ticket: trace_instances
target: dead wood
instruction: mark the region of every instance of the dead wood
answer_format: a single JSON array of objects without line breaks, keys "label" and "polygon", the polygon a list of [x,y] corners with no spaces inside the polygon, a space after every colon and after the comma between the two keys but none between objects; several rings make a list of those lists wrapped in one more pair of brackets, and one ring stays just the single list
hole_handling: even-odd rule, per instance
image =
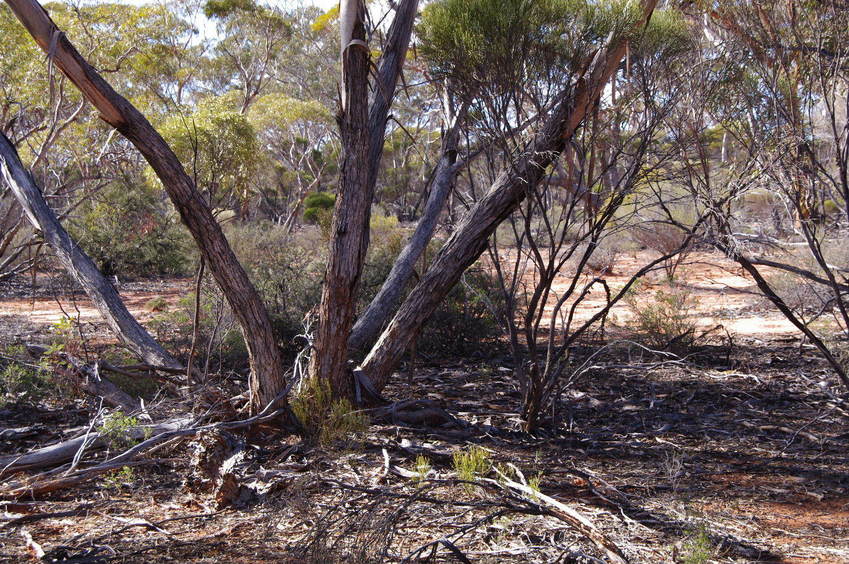
[{"label": "dead wood", "polygon": [[188,488],[197,492],[211,493],[218,509],[230,506],[241,508],[248,505],[257,498],[256,490],[243,484],[235,469],[236,465],[243,459],[245,443],[241,438],[222,430],[214,429],[199,433],[197,437],[189,446],[192,453],[191,464],[192,470],[186,482]]},{"label": "dead wood", "polygon": [[376,421],[396,424],[400,423],[416,427],[424,426],[435,427],[450,424],[462,427],[464,425],[447,411],[437,402],[430,400],[420,399],[416,400],[402,400],[388,405],[366,411]]},{"label": "dead wood", "polygon": [[[139,400],[129,395],[101,374],[99,363],[89,364],[64,351],[51,353],[63,361],[66,366],[56,365],[54,370],[74,379],[84,391],[97,397],[102,397],[105,403],[111,406],[121,408],[127,415],[141,409],[141,404]],[[35,358],[39,358],[49,352],[47,348],[39,345],[26,344],[27,351]]]},{"label": "dead wood", "polygon": [[23,439],[38,435],[45,431],[45,427],[40,425],[34,425],[25,427],[0,429],[0,440],[10,441]]},{"label": "dead wood", "polygon": [[[243,420],[222,422],[192,427],[187,419],[179,419],[152,426],[141,426],[132,428],[127,431],[134,438],[150,437],[131,448],[97,465],[76,471],[71,474],[56,476],[62,469],[52,470],[32,477],[7,484],[0,489],[0,499],[16,499],[26,496],[34,496],[83,483],[96,476],[115,469],[141,464],[149,464],[162,461],[140,461],[136,459],[171,439],[194,436],[201,431],[241,429],[291,415],[288,406],[278,407],[285,397],[286,390],[257,415]],[[92,440],[92,435],[80,437],[23,455],[1,457],[0,463],[3,467],[0,476],[15,471],[58,465],[70,461],[85,441]],[[105,438],[96,433],[93,442],[103,444]],[[155,434],[151,436],[151,428]]]},{"label": "dead wood", "polygon": [[[0,476],[8,475],[19,471],[48,468],[67,463],[72,460],[81,447],[86,443],[88,449],[99,449],[106,445],[107,441],[100,433],[95,432],[88,435],[84,435],[65,441],[37,449],[28,453],[19,455],[8,455],[0,457]],[[189,419],[180,419],[153,425],[148,425],[133,427],[126,431],[127,437],[133,440],[143,440],[145,436],[156,435],[179,429],[189,423]]]},{"label": "dead wood", "polygon": [[574,509],[553,498],[538,491],[525,484],[513,481],[502,474],[500,482],[506,488],[519,492],[546,510],[547,513],[569,524],[591,541],[606,554],[609,560],[617,564],[627,564],[628,560],[617,545],[594,525],[589,519]]}]

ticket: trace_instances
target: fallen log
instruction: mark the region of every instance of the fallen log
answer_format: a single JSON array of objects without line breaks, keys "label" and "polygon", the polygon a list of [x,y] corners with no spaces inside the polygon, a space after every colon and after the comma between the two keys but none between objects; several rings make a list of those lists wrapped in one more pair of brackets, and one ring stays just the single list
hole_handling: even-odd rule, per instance
[{"label": "fallen log", "polygon": [[[137,461],[138,457],[151,451],[156,447],[172,439],[193,436],[200,432],[210,430],[230,430],[248,427],[285,416],[295,419],[285,401],[285,397],[289,390],[287,388],[259,414],[244,420],[223,422],[191,427],[188,419],[178,419],[151,426],[139,426],[128,430],[133,433],[140,432],[148,438],[120,454],[94,466],[63,475],[58,474],[57,469],[7,484],[0,489],[0,499],[18,499],[22,497],[30,497],[80,484],[100,474],[126,466],[153,463],[145,460]],[[24,455],[0,457],[0,477],[12,470],[21,470],[47,466],[56,466],[72,460],[78,449],[87,438],[80,437]],[[153,429],[157,432],[152,437],[146,429]],[[98,435],[97,440],[104,440]],[[282,403],[284,407],[277,407]]]},{"label": "fallen log", "polygon": [[[139,400],[129,395],[100,373],[100,367],[98,363],[88,364],[68,353],[63,351],[52,353],[65,362],[69,369],[65,372],[77,381],[82,389],[88,393],[102,398],[107,405],[120,408],[127,414],[141,410],[141,404]],[[27,344],[26,347],[29,353],[35,358],[39,358],[48,353],[48,348],[39,345]]]},{"label": "fallen log", "polygon": [[549,514],[572,526],[605,553],[610,562],[617,564],[627,564],[628,560],[617,545],[601,531],[586,517],[574,509],[553,498],[538,491],[525,484],[514,481],[499,472],[500,481],[488,480],[490,482],[518,492],[544,509]]},{"label": "fallen log", "polygon": [[[40,448],[25,454],[15,455],[8,455],[0,457],[0,477],[21,471],[54,467],[71,461],[84,443],[88,442],[87,448],[97,449],[106,445],[108,441],[101,433],[94,432],[62,442]],[[191,423],[190,419],[178,419],[158,424],[138,426],[127,429],[127,437],[133,440],[143,440],[147,437],[169,431],[175,431]]]}]

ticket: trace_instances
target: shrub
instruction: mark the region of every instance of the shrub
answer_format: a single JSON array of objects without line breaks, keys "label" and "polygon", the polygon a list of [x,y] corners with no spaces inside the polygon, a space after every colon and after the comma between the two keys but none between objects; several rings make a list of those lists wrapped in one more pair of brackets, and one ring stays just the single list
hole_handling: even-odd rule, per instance
[{"label": "shrub", "polygon": [[[130,431],[139,425],[138,419],[133,416],[127,416],[120,410],[105,418],[98,431],[103,438],[108,442],[110,449],[116,450],[129,448],[136,444],[138,441],[131,437]],[[149,429],[145,429],[145,438],[149,438]]]},{"label": "shrub", "polygon": [[301,391],[291,402],[292,411],[303,426],[308,439],[315,441],[324,446],[328,446],[345,439],[356,433],[364,431],[368,427],[369,419],[365,414],[355,409],[349,401],[344,399],[333,400],[328,383],[312,378],[306,382]]},{"label": "shrub", "polygon": [[415,470],[416,474],[413,479],[418,487],[422,486],[425,479],[426,479],[432,468],[431,464],[429,459],[423,455],[418,455],[415,462]]},{"label": "shrub", "polygon": [[33,402],[48,396],[55,395],[58,390],[57,385],[51,377],[50,373],[41,366],[27,363],[21,360],[25,355],[24,346],[10,346],[5,349],[0,361],[0,405],[10,402],[22,402],[26,403]]},{"label": "shrub", "polygon": [[92,258],[106,275],[118,275],[126,277],[185,274],[187,270],[188,237],[168,203],[152,188],[142,183],[127,184],[115,183],[93,198],[85,201],[80,207],[79,219],[69,224],[69,231],[79,244]]},{"label": "shrub", "polygon": [[321,288],[326,261],[326,248],[315,229],[305,229],[289,235],[283,227],[264,222],[251,225],[233,225],[228,228],[227,235],[233,248],[268,307],[277,339],[285,355],[293,357],[304,343],[295,342],[295,337],[303,331],[303,318],[320,302]]},{"label": "shrub", "polygon": [[[228,368],[237,369],[246,365],[248,357],[245,343],[234,316],[221,291],[212,281],[207,280],[201,287],[200,314],[196,354],[203,355],[208,351],[210,363],[217,361],[217,369]],[[161,313],[152,320],[151,326],[155,331],[159,340],[187,355],[191,347],[193,332],[193,321],[196,293],[191,292],[179,300],[172,310]]]},{"label": "shrub", "polygon": [[102,484],[105,489],[117,490],[125,486],[131,486],[136,479],[135,473],[131,467],[127,466],[123,466],[120,470],[113,471],[104,477]]},{"label": "shrub", "polygon": [[[662,255],[673,253],[685,243],[687,233],[673,224],[658,222],[651,224],[647,227],[640,226],[634,227],[631,231],[631,238],[641,245]],[[664,261],[663,266],[667,279],[672,282],[678,268],[692,249],[688,247],[671,258]]]},{"label": "shrub", "polygon": [[657,290],[649,300],[636,286],[625,299],[634,314],[634,329],[647,346],[661,350],[668,350],[676,354],[686,353],[695,343],[696,322],[690,315],[695,303],[692,294],[681,286],[670,285],[669,290]]},{"label": "shrub", "polygon": [[[454,468],[459,479],[469,482],[473,482],[479,477],[484,476],[489,473],[492,465],[489,452],[481,447],[473,445],[464,451],[456,451],[453,455],[453,460]],[[465,484],[465,490],[470,491],[474,488],[469,484]]]},{"label": "shrub", "polygon": [[495,313],[502,307],[500,301],[501,295],[491,274],[482,269],[473,268],[462,276],[461,280],[448,294],[422,330],[418,343],[418,349],[424,353],[438,354],[468,355],[492,345],[501,332]]},{"label": "shrub", "polygon": [[706,564],[714,557],[715,551],[706,527],[703,525],[692,531],[688,539],[682,544],[679,556],[676,560],[682,564]]},{"label": "shrub", "polygon": [[336,201],[336,195],[325,192],[312,193],[305,197],[303,205],[304,209],[303,217],[305,222],[313,224],[320,224],[322,219],[327,219],[331,214]]}]

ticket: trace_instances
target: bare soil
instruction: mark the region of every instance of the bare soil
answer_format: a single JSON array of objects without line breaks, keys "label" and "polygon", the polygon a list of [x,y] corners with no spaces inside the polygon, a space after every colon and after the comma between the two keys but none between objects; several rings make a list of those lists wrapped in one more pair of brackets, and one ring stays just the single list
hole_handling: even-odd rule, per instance
[{"label": "bare soil", "polygon": [[[554,516],[534,514],[535,504],[506,493],[495,480],[474,486],[457,483],[452,454],[473,444],[486,448],[499,469],[514,465],[529,479],[537,477],[541,491],[580,511],[615,541],[632,562],[744,562],[849,563],[849,415],[839,400],[837,387],[825,363],[753,292],[752,285],[723,258],[713,254],[695,254],[682,274],[700,302],[694,315],[706,326],[722,324],[733,334],[733,347],[726,342],[703,345],[687,362],[665,362],[627,345],[610,347],[585,377],[564,393],[545,430],[532,435],[518,431],[519,392],[506,355],[419,366],[409,383],[403,374],[387,392],[389,398],[426,398],[442,402],[460,422],[432,428],[377,423],[349,442],[326,447],[307,446],[272,429],[256,429],[246,439],[245,455],[235,468],[240,484],[254,492],[244,503],[219,507],[212,495],[195,488],[190,445],[180,441],[154,454],[150,463],[134,468],[131,476],[109,476],[35,499],[6,500],[0,508],[0,560],[14,562],[27,558],[26,533],[55,561],[94,562],[348,562],[421,560],[487,562],[596,562],[604,558],[590,542]],[[88,424],[93,402],[83,398],[61,405],[8,405],[0,410],[0,428],[40,425],[40,432],[23,440],[0,442],[0,454],[20,452],[60,439],[62,433]],[[22,327],[6,338],[38,338],[62,313],[51,297],[16,297],[0,301],[2,327]],[[172,305],[189,290],[188,280],[122,289],[132,311],[150,316],[144,304],[162,294]],[[421,480],[400,475],[394,467],[415,471],[417,456],[426,456],[433,469]],[[151,406],[154,415],[177,410],[178,400],[166,400]],[[587,358],[600,344],[585,342],[576,351],[576,359]],[[623,284],[629,267],[622,263],[608,283]],[[627,325],[627,307],[615,311],[622,325]],[[78,295],[80,315],[91,309]],[[646,257],[630,258],[631,267]]]}]

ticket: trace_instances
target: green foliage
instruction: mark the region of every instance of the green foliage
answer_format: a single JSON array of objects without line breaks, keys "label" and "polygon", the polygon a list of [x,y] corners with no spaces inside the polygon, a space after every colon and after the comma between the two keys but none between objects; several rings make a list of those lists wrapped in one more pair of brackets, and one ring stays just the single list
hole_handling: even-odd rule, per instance
[{"label": "green foliage", "polygon": [[449,293],[436,310],[422,330],[418,342],[419,350],[429,354],[447,354],[466,355],[485,350],[492,345],[502,332],[494,313],[500,309],[501,295],[491,274],[483,269],[474,267],[465,272],[460,281]]},{"label": "green foliage", "polygon": [[[115,450],[123,450],[131,447],[140,442],[130,436],[132,429],[139,426],[139,422],[137,418],[133,416],[126,416],[123,412],[119,410],[105,418],[102,424],[98,429],[99,434],[107,441],[110,449]],[[150,429],[145,428],[145,438],[149,438]]]},{"label": "green foliage", "polygon": [[531,497],[535,502],[538,498],[538,494],[541,493],[541,483],[543,476],[542,472],[532,477],[528,481],[528,487],[534,492]]},{"label": "green foliage", "polygon": [[336,195],[325,192],[310,193],[304,200],[304,220],[309,223],[318,224],[323,220],[329,219],[336,201]]},{"label": "green foliage", "polygon": [[304,385],[301,391],[291,402],[292,411],[303,426],[306,433],[307,438],[324,446],[330,446],[339,441],[350,439],[352,435],[366,430],[369,424],[369,418],[363,413],[356,410],[348,400],[344,399],[333,400],[329,383],[311,377]]},{"label": "green foliage", "polygon": [[188,171],[196,180],[198,186],[208,197],[216,209],[226,208],[239,209],[247,200],[250,190],[250,182],[255,173],[258,160],[259,148],[255,131],[248,119],[234,108],[235,100],[230,94],[218,97],[212,96],[201,101],[196,111],[189,115],[177,114],[165,121],[161,128],[162,135],[168,142]]},{"label": "green foliage", "polygon": [[413,479],[418,487],[421,487],[426,479],[432,468],[429,458],[423,455],[418,455],[415,462],[415,468],[416,475]]},{"label": "green foliage", "polygon": [[317,17],[311,27],[312,30],[316,32],[320,32],[325,30],[332,24],[338,21],[340,9],[338,3],[326,12]]},{"label": "green foliage", "polygon": [[144,306],[145,310],[152,312],[161,312],[167,310],[168,303],[166,299],[160,296],[151,299],[146,302]]},{"label": "green foliage", "polygon": [[187,264],[186,254],[189,247],[189,240],[170,204],[151,188],[143,184],[112,184],[94,198],[84,201],[79,209],[79,216],[69,224],[69,231],[80,245],[107,275],[117,274],[125,277],[185,274]]},{"label": "green foliage", "polygon": [[[456,451],[453,455],[453,465],[459,479],[470,482],[474,482],[477,478],[487,475],[492,467],[491,458],[489,452],[481,447],[473,445],[463,451]],[[470,492],[475,488],[470,484],[465,484],[465,489]]]},{"label": "green foliage", "polygon": [[669,350],[676,354],[684,354],[695,344],[697,324],[691,313],[695,305],[695,298],[686,288],[673,284],[666,290],[657,290],[650,299],[636,285],[625,299],[634,314],[633,328],[649,347],[661,350]]},{"label": "green foliage", "polygon": [[687,540],[682,545],[680,553],[676,561],[682,564],[706,564],[715,556],[715,551],[706,527],[702,525],[692,531]]},{"label": "green foliage", "polygon": [[28,364],[22,360],[27,356],[24,346],[10,346],[5,348],[0,359],[0,407],[8,402],[30,403],[55,394],[58,390],[56,385],[48,370],[39,365]]},{"label": "green foliage", "polygon": [[111,472],[104,477],[102,481],[102,485],[105,489],[116,490],[126,486],[130,486],[135,482],[136,478],[135,474],[132,468],[128,466],[123,466],[120,470],[116,470]]},{"label": "green foliage", "polygon": [[286,354],[292,358],[302,346],[302,342],[293,339],[303,331],[303,317],[320,301],[322,281],[326,262],[326,248],[318,233],[313,230],[303,230],[290,234],[282,227],[270,223],[258,222],[250,224],[228,226],[226,233],[233,249],[263,298],[269,310],[277,339]]},{"label": "green foliage", "polygon": [[256,3],[252,0],[208,0],[204,6],[204,15],[208,18],[224,18],[240,11],[250,12],[257,9]]},{"label": "green foliage", "polygon": [[[233,314],[219,288],[212,281],[208,280],[202,284],[200,302],[200,319],[198,325],[198,348],[196,353],[209,353],[208,361],[213,370],[238,369],[246,366],[248,358],[247,349]],[[156,316],[152,322],[152,328],[156,331],[158,339],[172,348],[180,350],[185,354],[189,353],[193,335],[195,302],[196,292],[190,292],[178,301],[175,307]]]},{"label": "green foliage", "polygon": [[435,75],[449,77],[468,93],[478,92],[482,89],[492,90],[520,88],[522,84],[556,77],[556,69],[574,70],[585,64],[587,57],[609,33],[626,33],[639,16],[636,3],[623,1],[593,2],[578,0],[440,0],[425,7],[417,32],[421,40],[421,51]]}]

